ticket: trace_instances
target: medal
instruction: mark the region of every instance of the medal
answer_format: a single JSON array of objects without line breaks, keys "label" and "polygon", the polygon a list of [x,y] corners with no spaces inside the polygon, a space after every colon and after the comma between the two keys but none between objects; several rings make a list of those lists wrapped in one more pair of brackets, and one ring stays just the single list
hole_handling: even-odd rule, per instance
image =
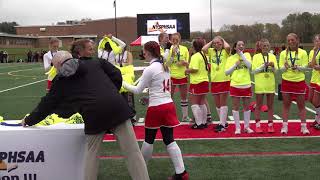
[{"label": "medal", "polygon": [[292,55],[290,50],[289,54],[290,52],[290,58],[291,66],[292,68],[295,64],[295,62],[297,58],[297,53],[296,53],[294,58],[292,58]]},{"label": "medal", "polygon": [[269,64],[269,54],[267,54],[267,61],[265,58],[263,54],[262,55],[265,66],[265,70],[263,71],[268,72],[268,65],[266,64]]},{"label": "medal", "polygon": [[[219,66],[220,62],[221,55],[222,53],[222,49],[220,52],[218,56],[218,52],[215,48],[216,55],[216,59],[217,63],[216,61],[217,65],[218,66]],[[220,68],[218,67],[217,67],[218,69],[217,70]]]}]

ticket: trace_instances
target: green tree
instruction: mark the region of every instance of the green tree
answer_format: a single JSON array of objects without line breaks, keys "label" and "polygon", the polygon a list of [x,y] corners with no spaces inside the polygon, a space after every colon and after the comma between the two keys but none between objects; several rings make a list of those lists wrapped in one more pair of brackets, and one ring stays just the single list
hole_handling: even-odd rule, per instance
[{"label": "green tree", "polygon": [[2,32],[12,34],[16,34],[16,32],[14,26],[18,26],[19,25],[15,22],[3,22],[1,23],[0,24],[0,32]]}]

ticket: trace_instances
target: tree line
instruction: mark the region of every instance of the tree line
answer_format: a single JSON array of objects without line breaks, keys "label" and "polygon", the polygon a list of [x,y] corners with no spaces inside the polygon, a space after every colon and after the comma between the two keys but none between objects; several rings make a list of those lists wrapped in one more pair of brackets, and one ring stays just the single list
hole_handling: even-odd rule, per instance
[{"label": "tree line", "polygon": [[[285,43],[286,37],[291,32],[295,33],[300,37],[300,41],[304,43],[311,43],[314,35],[320,33],[320,14],[316,13],[312,14],[308,12],[304,12],[302,13],[296,13],[290,14],[285,18],[281,21],[281,26],[275,23],[256,23],[252,25],[223,25],[218,32],[214,32],[213,36],[219,35],[223,37],[226,41],[231,42],[235,42],[238,40],[243,40],[247,43],[254,43],[258,40],[262,38],[267,38],[270,42],[277,43]],[[210,40],[210,30],[203,32],[192,32],[190,37],[192,39],[196,37],[203,37],[208,40]]]}]

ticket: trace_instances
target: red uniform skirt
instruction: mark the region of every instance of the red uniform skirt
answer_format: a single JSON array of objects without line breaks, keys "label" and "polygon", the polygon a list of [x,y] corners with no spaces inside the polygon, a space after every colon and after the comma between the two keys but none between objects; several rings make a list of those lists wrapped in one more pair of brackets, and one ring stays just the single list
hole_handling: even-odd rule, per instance
[{"label": "red uniform skirt", "polygon": [[314,83],[310,83],[310,88],[315,89],[316,89],[316,88],[318,85]]},{"label": "red uniform skirt", "polygon": [[47,81],[47,91],[49,91],[50,90],[52,85],[52,81],[48,80]]},{"label": "red uniform skirt", "polygon": [[165,104],[160,105],[148,107],[146,115],[145,123],[145,127],[148,128],[153,129],[157,129],[161,127],[174,127],[179,125],[180,123],[178,119],[176,114],[176,110],[175,106],[173,102]]},{"label": "red uniform skirt", "polygon": [[307,85],[306,85],[305,81],[295,82],[287,81],[282,79],[281,87],[281,91],[282,93],[299,94],[306,94]]},{"label": "red uniform skirt", "polygon": [[190,94],[195,95],[204,95],[208,93],[209,91],[209,84],[206,80],[205,82],[202,82],[198,84],[190,84],[189,91]]},{"label": "red uniform skirt", "polygon": [[252,97],[252,92],[251,87],[247,88],[238,88],[230,86],[230,96],[235,97]]},{"label": "red uniform skirt", "polygon": [[318,93],[320,93],[320,85],[316,84],[316,86],[314,90]]},{"label": "red uniform skirt", "polygon": [[225,81],[227,82],[211,82],[211,93],[214,94],[228,93],[230,90],[230,81]]},{"label": "red uniform skirt", "polygon": [[187,77],[185,78],[179,79],[171,78],[172,85],[183,85],[188,84],[188,80]]}]

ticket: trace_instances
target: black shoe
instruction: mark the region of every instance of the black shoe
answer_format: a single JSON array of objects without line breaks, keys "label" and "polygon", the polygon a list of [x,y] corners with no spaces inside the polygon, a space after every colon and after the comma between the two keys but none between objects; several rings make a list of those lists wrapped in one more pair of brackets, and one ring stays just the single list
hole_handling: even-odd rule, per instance
[{"label": "black shoe", "polygon": [[314,124],[314,128],[318,130],[320,130],[320,124],[316,124],[315,126]]},{"label": "black shoe", "polygon": [[310,127],[314,127],[318,124],[317,121],[315,121],[311,123],[310,126]]},{"label": "black shoe", "polygon": [[225,126],[225,128],[228,128],[229,125],[226,121]]},{"label": "black shoe", "polygon": [[175,174],[172,176],[167,179],[169,180],[189,180],[189,174],[185,171],[181,174]]},{"label": "black shoe", "polygon": [[215,133],[216,132],[222,132],[226,130],[226,129],[223,125],[219,124],[214,128]]},{"label": "black shoe", "polygon": [[206,123],[207,124],[202,124],[204,128],[208,128],[208,124]]},{"label": "black shoe", "polygon": [[205,128],[203,124],[197,125],[198,124],[194,124],[190,127],[193,129],[204,129]]}]

